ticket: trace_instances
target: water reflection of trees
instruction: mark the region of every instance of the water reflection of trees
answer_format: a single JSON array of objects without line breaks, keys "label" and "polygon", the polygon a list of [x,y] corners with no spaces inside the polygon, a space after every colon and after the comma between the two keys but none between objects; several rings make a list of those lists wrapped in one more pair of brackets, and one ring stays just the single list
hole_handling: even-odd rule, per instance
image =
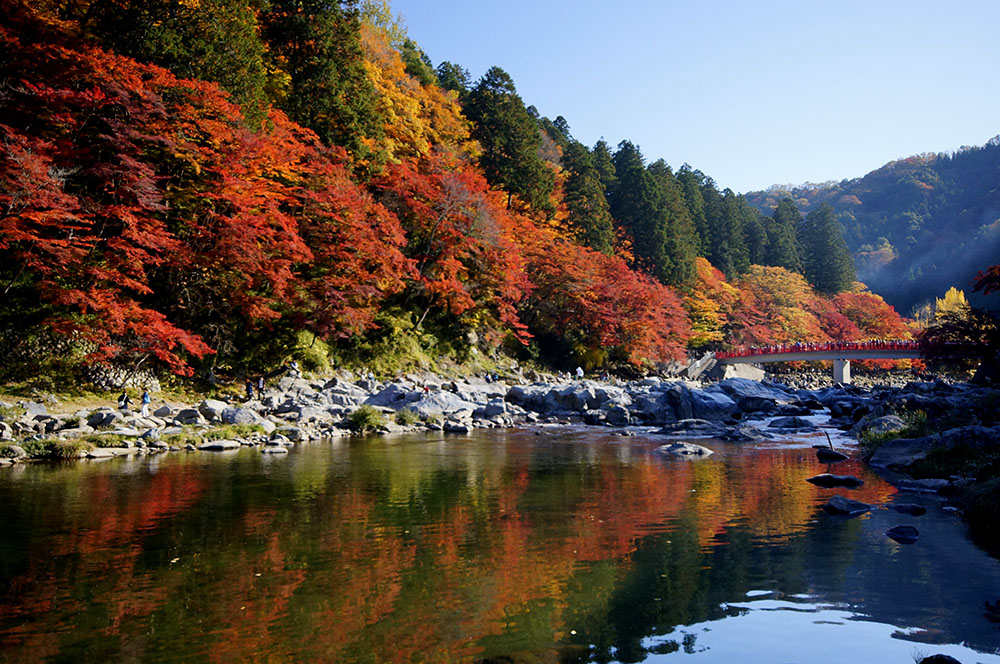
[{"label": "water reflection of trees", "polygon": [[[13,496],[10,523],[30,523],[4,538],[0,638],[4,652],[68,657],[89,647],[112,659],[125,654],[148,659],[184,646],[186,655],[236,659],[271,657],[345,661],[450,661],[494,657],[573,661],[643,658],[643,638],[724,615],[723,604],[763,585],[808,590],[812,556],[820,546],[827,567],[848,569],[856,528],[825,528],[814,518],[821,490],[801,480],[818,470],[811,450],[770,451],[693,463],[662,460],[637,441],[601,445],[592,440],[567,445],[512,433],[488,441],[380,439],[301,449],[280,464],[257,456],[207,462],[184,456],[164,459],[156,473],[119,475],[109,467],[79,466],[53,478],[36,469],[37,482],[1,485],[4,497]],[[873,501],[885,499],[885,485],[868,484],[857,497]],[[16,627],[30,618],[30,630]]]}]

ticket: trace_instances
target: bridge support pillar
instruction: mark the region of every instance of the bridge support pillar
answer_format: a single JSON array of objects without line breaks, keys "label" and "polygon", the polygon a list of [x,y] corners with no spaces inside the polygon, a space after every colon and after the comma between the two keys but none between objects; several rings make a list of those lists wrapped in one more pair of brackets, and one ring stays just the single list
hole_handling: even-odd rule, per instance
[{"label": "bridge support pillar", "polygon": [[833,362],[833,378],[835,383],[846,384],[851,384],[850,360],[836,359]]}]

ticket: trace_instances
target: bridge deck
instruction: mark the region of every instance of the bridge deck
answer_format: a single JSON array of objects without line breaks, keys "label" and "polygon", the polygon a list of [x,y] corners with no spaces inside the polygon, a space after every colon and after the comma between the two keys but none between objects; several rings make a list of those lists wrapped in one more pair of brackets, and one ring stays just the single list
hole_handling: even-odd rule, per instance
[{"label": "bridge deck", "polygon": [[778,352],[732,356],[716,358],[718,363],[725,364],[752,364],[772,362],[837,360],[892,359],[918,359],[922,356],[918,350],[886,349],[845,349],[843,350],[822,350]]}]

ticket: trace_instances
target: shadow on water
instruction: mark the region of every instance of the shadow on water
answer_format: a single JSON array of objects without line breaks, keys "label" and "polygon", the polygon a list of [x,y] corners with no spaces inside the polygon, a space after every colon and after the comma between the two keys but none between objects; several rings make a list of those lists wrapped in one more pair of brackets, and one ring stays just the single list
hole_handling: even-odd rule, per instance
[{"label": "shadow on water", "polygon": [[[0,539],[0,661],[64,661],[299,660],[353,662],[596,662],[657,660],[680,656],[714,661],[844,661],[854,652],[908,662],[913,652],[949,652],[962,661],[999,661],[1000,566],[967,540],[961,521],[932,496],[901,495],[853,461],[835,468],[866,479],[860,489],[823,490],[803,480],[826,469],[806,443],[756,446],[710,441],[717,454],[699,461],[665,458],[653,450],[664,441],[649,435],[622,437],[607,430],[481,431],[467,437],[424,435],[341,440],[299,447],[279,459],[248,450],[226,455],[180,454],[88,464],[22,466],[0,472],[0,503],[6,507],[4,537]],[[852,520],[828,516],[819,507],[837,492],[872,504],[921,503],[928,513],[918,518],[882,508]],[[921,530],[917,544],[900,545],[883,535],[901,523]]]}]

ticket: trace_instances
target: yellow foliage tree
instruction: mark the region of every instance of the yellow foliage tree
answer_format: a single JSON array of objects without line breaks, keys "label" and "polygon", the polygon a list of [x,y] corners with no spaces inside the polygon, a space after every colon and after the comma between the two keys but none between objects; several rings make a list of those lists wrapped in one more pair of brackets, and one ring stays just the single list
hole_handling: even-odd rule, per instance
[{"label": "yellow foliage tree", "polygon": [[435,146],[443,146],[472,155],[477,148],[471,140],[468,123],[462,114],[454,93],[445,91],[435,85],[424,85],[408,74],[399,52],[390,46],[385,32],[366,23],[362,27],[361,38],[365,59],[365,69],[378,94],[378,108],[385,120],[385,137],[380,147],[390,161],[397,163],[405,159],[424,156]]}]

